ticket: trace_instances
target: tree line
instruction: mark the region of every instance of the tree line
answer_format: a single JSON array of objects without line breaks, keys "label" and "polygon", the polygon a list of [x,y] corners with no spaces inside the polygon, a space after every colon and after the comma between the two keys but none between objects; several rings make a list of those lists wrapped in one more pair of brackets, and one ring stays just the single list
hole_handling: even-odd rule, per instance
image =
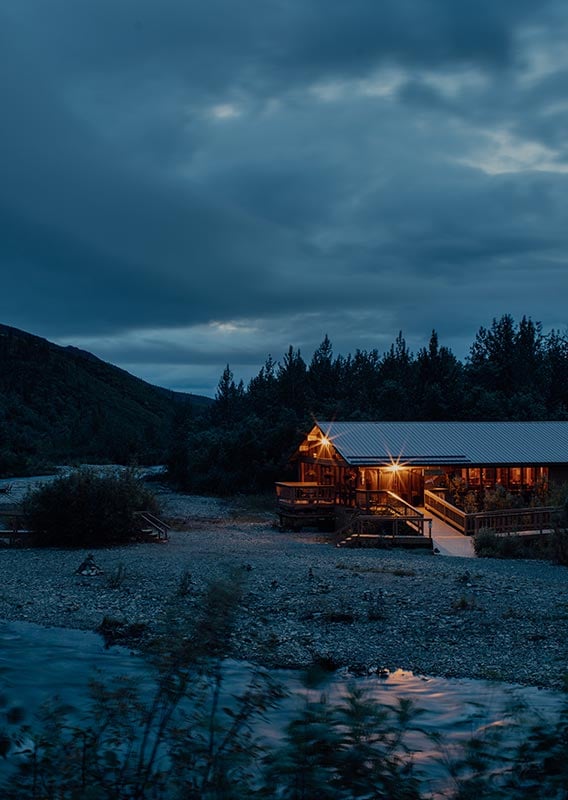
[{"label": "tree line", "polygon": [[187,490],[223,493],[264,491],[276,480],[295,477],[288,461],[314,420],[498,420],[529,420],[568,419],[568,335],[555,330],[544,335],[541,324],[525,317],[518,323],[507,313],[486,328],[480,327],[463,363],[447,347],[440,344],[437,332],[432,331],[428,345],[412,354],[401,332],[387,351],[357,349],[354,354],[335,355],[327,334],[308,363],[297,348],[291,346],[278,363],[270,355],[250,383],[236,382],[228,364],[218,384],[215,401],[205,415],[192,421],[184,408],[176,418],[168,464],[171,477]]}]

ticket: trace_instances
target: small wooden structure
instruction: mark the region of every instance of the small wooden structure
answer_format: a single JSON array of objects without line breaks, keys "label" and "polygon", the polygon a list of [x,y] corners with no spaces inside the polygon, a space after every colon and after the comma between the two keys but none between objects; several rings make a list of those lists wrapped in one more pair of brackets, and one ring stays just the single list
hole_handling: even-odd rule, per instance
[{"label": "small wooden structure", "polygon": [[0,512],[0,540],[11,546],[23,543],[30,540],[33,532],[26,528],[26,523],[24,515],[18,512]]},{"label": "small wooden structure", "polygon": [[170,527],[160,518],[148,511],[140,511],[135,514],[140,519],[140,533],[150,539],[156,539],[160,541],[168,541]]},{"label": "small wooden structure", "polygon": [[[11,546],[33,542],[33,532],[26,527],[26,516],[20,512],[0,512],[0,540]],[[135,514],[140,522],[139,536],[148,540],[168,541],[170,527],[162,519],[147,511],[140,511]]]}]

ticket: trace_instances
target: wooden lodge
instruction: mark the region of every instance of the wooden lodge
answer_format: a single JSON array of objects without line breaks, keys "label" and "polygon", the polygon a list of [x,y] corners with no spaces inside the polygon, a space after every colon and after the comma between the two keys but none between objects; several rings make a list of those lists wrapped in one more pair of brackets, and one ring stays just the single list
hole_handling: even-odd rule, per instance
[{"label": "wooden lodge", "polygon": [[[349,509],[358,517],[393,518],[417,535],[426,535],[426,512],[440,517],[462,532],[472,534],[484,527],[509,532],[550,527],[552,510],[542,504],[549,485],[568,482],[568,422],[318,422],[300,445],[296,454],[299,481],[276,483],[277,508],[282,527],[299,528],[310,525],[336,525]],[[474,504],[486,491],[498,489],[515,500],[513,508],[493,512],[490,519],[476,508],[460,509],[455,505],[455,494],[458,490]]]}]

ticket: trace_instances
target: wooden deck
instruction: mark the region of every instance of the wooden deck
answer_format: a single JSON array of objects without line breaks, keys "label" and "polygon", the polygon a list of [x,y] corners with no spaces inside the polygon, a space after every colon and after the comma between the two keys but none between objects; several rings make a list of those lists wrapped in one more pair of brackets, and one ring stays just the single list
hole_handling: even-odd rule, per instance
[{"label": "wooden deck", "polygon": [[431,519],[406,502],[399,496],[389,491],[353,491],[350,498],[338,494],[335,487],[314,483],[282,482],[276,484],[277,500],[277,511],[281,529],[300,530],[307,527],[313,527],[335,531],[337,547],[420,547],[432,549],[431,532]]},{"label": "wooden deck", "polygon": [[335,524],[336,512],[336,496],[335,487],[309,482],[277,482],[276,486],[277,506],[276,511],[281,529],[300,530],[304,527],[315,527],[332,530]]}]

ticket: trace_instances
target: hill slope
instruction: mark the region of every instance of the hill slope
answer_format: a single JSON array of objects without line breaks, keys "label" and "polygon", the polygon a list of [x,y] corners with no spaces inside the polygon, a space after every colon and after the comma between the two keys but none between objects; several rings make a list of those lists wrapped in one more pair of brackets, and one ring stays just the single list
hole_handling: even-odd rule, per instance
[{"label": "hill slope", "polygon": [[0,474],[15,474],[43,461],[67,461],[77,459],[102,459],[124,463],[137,460],[144,464],[162,460],[170,440],[174,417],[185,414],[198,413],[210,402],[208,398],[173,392],[152,385],[75,347],[62,347],[42,338],[8,326],[0,325]]}]

